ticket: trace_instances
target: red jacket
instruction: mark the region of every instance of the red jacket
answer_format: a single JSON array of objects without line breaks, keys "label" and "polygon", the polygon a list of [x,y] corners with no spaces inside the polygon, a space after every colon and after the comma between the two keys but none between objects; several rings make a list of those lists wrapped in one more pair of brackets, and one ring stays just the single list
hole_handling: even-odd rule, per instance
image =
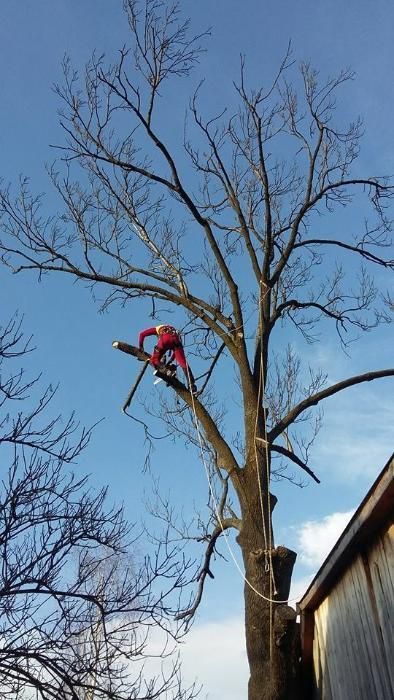
[{"label": "red jacket", "polygon": [[159,336],[165,333],[167,334],[176,336],[178,341],[180,342],[179,334],[173,326],[166,324],[162,324],[155,327],[152,327],[140,332],[139,337],[139,348],[143,350],[143,346],[145,338],[154,335]]}]

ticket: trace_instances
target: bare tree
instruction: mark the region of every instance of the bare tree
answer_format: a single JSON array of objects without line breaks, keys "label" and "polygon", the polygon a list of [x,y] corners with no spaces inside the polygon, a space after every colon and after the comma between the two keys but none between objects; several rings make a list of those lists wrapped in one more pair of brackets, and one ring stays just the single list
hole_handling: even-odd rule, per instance
[{"label": "bare tree", "polygon": [[194,690],[185,691],[180,687],[179,665],[176,659],[163,675],[148,677],[142,666],[148,657],[150,630],[162,629],[163,656],[170,656],[169,639],[177,638],[179,630],[173,623],[174,611],[187,566],[179,566],[174,551],[168,547],[139,562],[136,557],[130,559],[132,533],[120,508],[107,506],[107,489],[93,493],[86,476],[77,477],[67,465],[78,458],[90,439],[91,431],[80,430],[73,416],[67,421],[46,418],[54,390],[48,387],[35,402],[31,394],[38,390],[38,379],[27,380],[23,369],[7,371],[8,363],[22,362],[32,343],[23,339],[20,323],[15,316],[0,332],[0,442],[3,468],[0,489],[0,544],[2,560],[0,582],[0,685],[2,698],[85,700],[92,698],[123,700],[131,698],[194,698]]},{"label": "bare tree", "polygon": [[[1,196],[3,261],[14,270],[56,271],[109,290],[103,305],[149,299],[152,314],[181,307],[187,319],[187,339],[206,365],[198,399],[178,379],[168,380],[179,403],[168,404],[162,416],[170,429],[194,442],[201,451],[211,482],[211,518],[196,535],[206,548],[198,578],[195,602],[182,613],[185,621],[193,616],[202,597],[205,579],[212,574],[212,556],[223,532],[235,528],[244,563],[246,643],[250,669],[249,700],[299,697],[296,688],[297,631],[294,611],[286,604],[296,553],[274,543],[271,518],[276,499],[270,492],[271,478],[288,477],[287,464],[319,482],[309,463],[311,446],[321,423],[322,401],[358,384],[394,375],[394,368],[374,369],[330,385],[319,368],[305,367],[290,345],[283,353],[274,339],[278,328],[289,323],[308,344],[317,340],[317,325],[334,329],[343,348],[363,332],[389,321],[393,303],[381,287],[383,273],[393,272],[389,207],[394,190],[390,179],[360,173],[357,162],[362,126],[358,120],[346,127],[335,122],[335,95],[353,76],[349,70],[324,80],[306,63],[296,68],[288,50],[277,73],[266,86],[255,88],[248,85],[244,58],[234,87],[237,106],[228,113],[225,107],[218,114],[203,116],[203,85],[192,95],[182,144],[173,133],[166,134],[160,112],[167,82],[188,78],[199,57],[202,37],[194,36],[176,8],[158,0],[124,1],[133,47],[120,49],[117,60],[107,66],[103,56],[93,56],[81,80],[67,60],[64,65],[64,85],[56,89],[63,105],[60,122],[65,134],[61,163],[48,172],[65,210],[59,217],[43,217],[41,198],[31,194],[23,180],[17,199],[5,188]],[[235,370],[233,390],[239,410],[240,434],[232,435],[221,400]],[[369,218],[353,220],[352,230],[340,219],[343,209],[352,207],[355,218],[361,203]],[[148,357],[130,344],[119,342],[115,346],[142,361]],[[219,364],[228,378],[227,387],[215,380]],[[373,280],[374,270],[381,272],[379,288]]]}]

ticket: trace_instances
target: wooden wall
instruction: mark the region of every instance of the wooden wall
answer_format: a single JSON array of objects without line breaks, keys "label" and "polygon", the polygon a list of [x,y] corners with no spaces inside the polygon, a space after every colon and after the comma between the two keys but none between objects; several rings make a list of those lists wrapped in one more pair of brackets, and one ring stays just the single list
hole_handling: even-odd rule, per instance
[{"label": "wooden wall", "polygon": [[394,700],[394,526],[383,529],[361,553],[356,553],[342,576],[314,613],[313,663],[314,667],[314,698],[320,700]]}]

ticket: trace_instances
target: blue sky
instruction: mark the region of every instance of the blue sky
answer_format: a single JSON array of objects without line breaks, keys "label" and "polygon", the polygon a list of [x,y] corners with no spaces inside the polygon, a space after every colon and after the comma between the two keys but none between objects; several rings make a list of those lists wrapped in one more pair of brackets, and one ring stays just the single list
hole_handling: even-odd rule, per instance
[{"label": "blue sky", "polygon": [[[239,55],[244,52],[255,85],[271,77],[291,38],[296,61],[309,59],[324,75],[350,65],[357,77],[342,94],[339,110],[345,121],[360,114],[366,125],[360,164],[370,174],[393,173],[394,98],[392,34],[394,7],[388,0],[315,2],[217,0],[213,2],[185,0],[181,5],[192,18],[197,31],[213,27],[199,71],[205,76],[204,105],[208,113],[233,99],[232,81],[239,75]],[[61,383],[55,403],[65,414],[75,409],[82,423],[89,425],[104,417],[79,468],[92,472],[95,484],[109,483],[113,499],[124,499],[131,521],[140,518],[142,494],[149,491],[149,477],[141,473],[145,450],[140,429],[120,413],[120,407],[137,370],[134,362],[111,348],[113,338],[134,341],[141,326],[149,324],[141,308],[113,309],[100,316],[89,292],[80,285],[53,276],[38,283],[35,274],[14,277],[0,267],[1,322],[16,309],[25,316],[26,334],[33,333],[37,350],[32,361],[35,371],[43,370],[47,382]],[[61,80],[61,60],[68,52],[74,65],[81,68],[93,49],[111,54],[128,39],[120,2],[113,0],[45,0],[20,2],[2,0],[0,12],[0,63],[3,72],[0,87],[0,177],[14,182],[21,172],[30,177],[33,190],[46,192],[48,188],[44,166],[56,156],[48,144],[61,142],[56,114],[59,103],[50,86]],[[311,484],[301,491],[285,482],[273,490],[282,498],[276,512],[277,542],[307,550],[303,536],[314,530],[307,523],[328,523],[332,539],[332,523],[344,525],[342,517],[326,520],[332,515],[352,512],[392,452],[394,411],[391,380],[360,387],[327,402],[325,424],[315,448],[313,466],[322,478],[322,486]],[[231,562],[225,567],[219,564],[217,581],[210,583],[187,653],[195,659],[204,628],[217,642],[230,633],[238,637],[242,615],[242,583]],[[153,457],[153,472],[161,479],[161,488],[181,504],[188,493],[187,508],[207,500],[207,483],[198,455],[178,444],[159,442]],[[309,350],[334,381],[353,373],[392,365],[392,333],[386,328],[356,344],[349,359],[339,351],[334,337],[327,333],[323,343]],[[242,685],[221,686],[208,662],[189,670],[206,681],[205,692],[210,700],[226,696],[232,700],[242,697]],[[163,127],[176,138],[178,123],[182,122],[189,84],[179,86],[172,95],[184,106],[175,114],[168,110],[163,113]],[[319,562],[306,554],[295,575],[301,583],[315,570]],[[231,662],[243,684],[246,671],[241,639]],[[324,528],[319,530],[324,551]],[[55,205],[49,194],[47,206]]]}]

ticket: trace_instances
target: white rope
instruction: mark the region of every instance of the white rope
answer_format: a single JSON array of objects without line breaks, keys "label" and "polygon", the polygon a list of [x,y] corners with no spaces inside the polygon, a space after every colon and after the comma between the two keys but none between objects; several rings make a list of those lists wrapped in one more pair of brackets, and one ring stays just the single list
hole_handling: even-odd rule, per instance
[{"label": "white rope", "polygon": [[[272,527],[271,514],[270,491],[270,473],[268,447],[266,417],[267,419],[265,400],[264,366],[262,345],[260,336],[260,355],[259,378],[256,410],[254,438],[255,462],[257,477],[265,543],[265,549],[266,553],[268,548],[268,563],[266,554],[266,560],[265,569],[269,571],[269,649],[270,671],[270,696],[271,698],[272,680],[273,640],[273,597],[277,592],[272,563]],[[260,463],[257,450],[257,429],[260,410],[260,404],[262,405],[264,430],[264,448],[266,471],[267,506],[268,528],[268,544],[267,541],[263,497],[260,473]],[[260,335],[262,331],[262,305],[268,291],[267,289],[262,297],[261,281],[260,284],[258,320]]]}]

